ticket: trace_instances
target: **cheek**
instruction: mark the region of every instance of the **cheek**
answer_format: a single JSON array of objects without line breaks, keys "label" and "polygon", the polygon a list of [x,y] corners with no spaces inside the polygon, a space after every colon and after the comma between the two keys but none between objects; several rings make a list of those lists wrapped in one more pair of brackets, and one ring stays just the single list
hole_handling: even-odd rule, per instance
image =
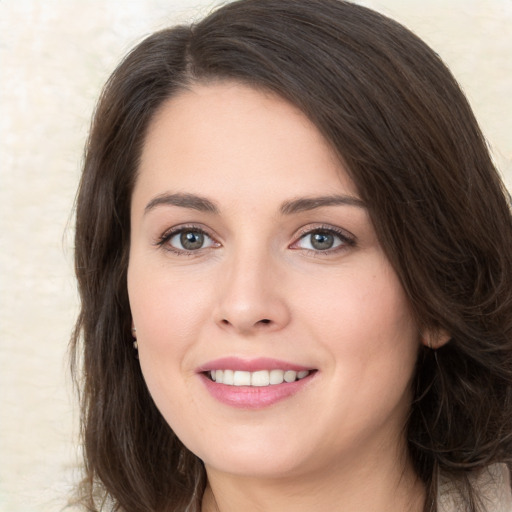
[{"label": "cheek", "polygon": [[197,336],[203,325],[205,312],[209,311],[209,306],[211,302],[211,288],[205,280],[196,278],[191,273],[170,271],[160,268],[153,269],[146,264],[140,264],[135,257],[128,268],[128,290],[131,310],[133,319],[142,350],[147,349],[155,353],[171,351],[179,352],[180,348],[185,345]]},{"label": "cheek", "polygon": [[391,342],[393,337],[410,339],[411,332],[417,332],[407,299],[397,276],[384,258],[368,258],[360,262],[359,267],[331,276],[319,284],[317,280],[305,285],[309,292],[303,294],[302,316],[312,318],[315,325],[327,330],[332,336],[347,340],[358,340],[358,345],[362,350],[366,344],[374,348],[375,344]]},{"label": "cheek", "polygon": [[135,252],[131,256],[128,272],[128,291],[132,318],[137,330],[138,351],[142,373],[153,399],[168,423],[174,426],[182,421],[175,411],[186,411],[196,400],[190,390],[190,383],[195,377],[195,363],[193,358],[197,351],[195,347],[197,340],[204,338],[204,332],[211,314],[212,290],[216,289],[205,274],[199,275],[186,268],[177,268],[169,269],[164,263],[152,264],[149,256]]},{"label": "cheek", "polygon": [[183,279],[178,272],[169,272],[159,266],[151,267],[147,262],[148,258],[140,259],[135,256],[131,259],[128,271],[128,292],[133,322],[137,330],[139,360],[144,378],[153,399],[168,423],[172,425],[180,424],[180,418],[175,412],[186,410],[195,399],[190,392],[188,381],[194,376],[187,361],[190,351],[202,328],[203,320],[201,311],[207,310],[208,295],[206,286],[199,290],[190,279]]},{"label": "cheek", "polygon": [[[377,432],[388,432],[390,436],[402,429],[410,407],[411,396],[410,385],[416,362],[419,345],[416,325],[410,313],[408,303],[400,285],[392,273],[385,272],[365,278],[360,273],[355,281],[345,276],[342,287],[340,282],[324,290],[324,299],[317,298],[309,303],[309,311],[316,315],[314,325],[318,330],[315,336],[330,360],[326,365],[328,381],[332,383],[325,395],[325,402],[319,403],[313,415],[320,421],[328,416],[332,424],[343,425],[342,433],[335,429],[332,437],[326,436],[326,440],[334,445],[363,443]],[[322,404],[326,402],[335,405],[330,412]]]},{"label": "cheek", "polygon": [[[406,391],[414,370],[420,344],[417,327],[410,310],[408,300],[396,275],[384,258],[373,258],[362,262],[370,271],[347,272],[337,278],[325,282],[320,291],[306,295],[307,301],[302,304],[302,317],[312,319],[307,326],[324,347],[332,359],[331,367],[346,388],[357,390],[358,400],[381,401],[381,391],[386,388],[394,399]],[[311,286],[310,290],[317,289]]]}]

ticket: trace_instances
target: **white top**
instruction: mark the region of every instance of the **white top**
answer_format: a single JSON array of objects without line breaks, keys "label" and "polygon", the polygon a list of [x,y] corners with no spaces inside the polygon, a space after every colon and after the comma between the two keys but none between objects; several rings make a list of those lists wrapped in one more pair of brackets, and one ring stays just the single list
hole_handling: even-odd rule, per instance
[{"label": "white top", "polygon": [[[505,464],[495,464],[490,466],[485,470],[478,473],[470,477],[487,512],[512,512],[512,496],[510,480],[510,474]],[[453,482],[442,476],[439,485],[438,512],[465,512],[461,507],[460,497]]]}]

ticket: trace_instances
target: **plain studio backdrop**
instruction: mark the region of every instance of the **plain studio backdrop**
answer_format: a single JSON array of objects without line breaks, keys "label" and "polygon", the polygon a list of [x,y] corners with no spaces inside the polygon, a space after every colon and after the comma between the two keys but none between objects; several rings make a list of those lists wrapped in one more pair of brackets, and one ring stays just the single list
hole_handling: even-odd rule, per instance
[{"label": "plain studio backdrop", "polygon": [[[80,171],[82,152],[93,108],[101,87],[121,57],[147,34],[178,22],[190,22],[208,13],[219,2],[188,0],[0,0],[0,406],[0,512],[55,512],[63,509],[74,481],[78,478],[77,409],[67,365],[67,344],[78,307],[72,260],[72,208]],[[450,67],[466,93],[487,138],[497,164],[510,188],[512,184],[512,0],[370,0],[360,2],[404,23],[430,44]]]}]

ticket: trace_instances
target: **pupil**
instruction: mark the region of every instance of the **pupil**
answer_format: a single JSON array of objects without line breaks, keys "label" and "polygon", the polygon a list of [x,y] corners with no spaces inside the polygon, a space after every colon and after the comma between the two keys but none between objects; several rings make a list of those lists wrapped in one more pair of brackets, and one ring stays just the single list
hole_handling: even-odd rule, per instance
[{"label": "pupil", "polygon": [[314,233],[312,237],[311,243],[314,248],[320,250],[325,250],[329,249],[333,246],[334,242],[334,238],[332,234],[326,233]]},{"label": "pupil", "polygon": [[183,232],[180,237],[180,241],[183,247],[188,250],[192,250],[199,249],[203,246],[204,240],[204,235],[199,232],[192,232]]}]

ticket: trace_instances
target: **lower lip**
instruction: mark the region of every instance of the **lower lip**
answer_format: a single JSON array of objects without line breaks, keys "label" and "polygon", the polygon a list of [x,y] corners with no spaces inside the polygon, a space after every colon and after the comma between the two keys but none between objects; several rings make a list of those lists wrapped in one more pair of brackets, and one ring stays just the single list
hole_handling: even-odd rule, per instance
[{"label": "lower lip", "polygon": [[203,374],[200,375],[207,389],[214,398],[220,402],[235,408],[248,409],[259,409],[267,407],[291,397],[302,390],[309,385],[316,372],[313,372],[305,378],[293,382],[259,387],[247,386],[236,386],[220,384],[216,383]]}]

